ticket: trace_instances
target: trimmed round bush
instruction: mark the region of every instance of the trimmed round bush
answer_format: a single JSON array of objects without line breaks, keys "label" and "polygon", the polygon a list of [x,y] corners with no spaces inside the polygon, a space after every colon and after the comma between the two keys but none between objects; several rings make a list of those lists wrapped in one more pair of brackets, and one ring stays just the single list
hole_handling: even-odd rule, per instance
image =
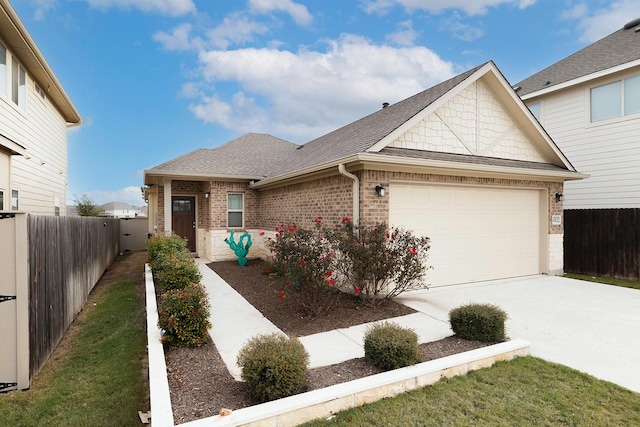
[{"label": "trimmed round bush", "polygon": [[162,252],[157,256],[152,269],[154,281],[163,292],[176,289],[183,289],[193,283],[199,283],[202,277],[196,262],[192,255],[187,252],[178,252],[173,254]]},{"label": "trimmed round bush", "polygon": [[157,258],[161,253],[168,254],[175,254],[181,252],[188,252],[186,239],[174,234],[168,236],[160,235],[153,236],[147,240],[147,253],[149,262],[152,268],[154,268],[154,264]]},{"label": "trimmed round bush", "polygon": [[243,346],[238,355],[237,362],[242,369],[241,376],[246,383],[251,394],[261,402],[269,401],[293,395],[304,390],[307,385],[307,371],[309,360],[309,355],[300,341],[294,337],[289,337],[280,333],[275,333],[264,335],[259,335],[251,339]]},{"label": "trimmed round bush", "polygon": [[158,326],[164,330],[162,342],[172,346],[199,347],[208,340],[208,328],[212,327],[209,320],[210,312],[210,304],[203,286],[197,283],[193,283],[184,289],[177,289],[168,291],[161,295],[158,311],[159,319]]},{"label": "trimmed round bush", "polygon": [[420,359],[417,334],[411,329],[402,327],[394,322],[384,322],[373,325],[369,328],[365,334],[364,341],[365,359],[377,367],[384,370],[390,370],[419,363]]},{"label": "trimmed round bush", "polygon": [[451,310],[449,314],[449,318],[452,329],[456,335],[462,338],[470,340],[477,340],[485,342],[501,342],[506,340],[505,329],[505,322],[508,317],[507,313],[498,306],[490,304],[481,304],[471,303]]}]

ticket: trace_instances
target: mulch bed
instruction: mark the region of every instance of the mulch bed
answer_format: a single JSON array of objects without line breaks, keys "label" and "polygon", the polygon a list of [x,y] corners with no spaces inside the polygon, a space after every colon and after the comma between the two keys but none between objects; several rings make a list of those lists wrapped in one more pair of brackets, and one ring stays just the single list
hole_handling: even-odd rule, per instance
[{"label": "mulch bed", "polygon": [[[416,311],[400,304],[390,301],[376,307],[364,307],[353,295],[341,294],[330,312],[318,317],[311,317],[298,310],[293,298],[278,299],[280,287],[272,284],[264,273],[264,262],[252,259],[246,267],[241,267],[235,262],[216,262],[208,265],[280,329],[291,336],[302,336],[410,314]],[[182,423],[215,415],[223,408],[239,409],[259,403],[251,399],[243,383],[234,380],[227,370],[213,342],[210,340],[200,348],[166,348],[166,360],[175,423]],[[334,365],[309,370],[308,378],[308,390],[313,390],[382,372],[368,363],[362,357]],[[422,360],[427,361],[489,345],[485,343],[460,339],[453,336],[439,341],[420,345]]]}]

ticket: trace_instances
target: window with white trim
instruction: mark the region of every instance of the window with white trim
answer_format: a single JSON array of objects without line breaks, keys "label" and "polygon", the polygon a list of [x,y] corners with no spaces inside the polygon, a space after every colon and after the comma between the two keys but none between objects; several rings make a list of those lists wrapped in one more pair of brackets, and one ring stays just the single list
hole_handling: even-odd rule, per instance
[{"label": "window with white trim", "polygon": [[7,51],[5,46],[0,42],[0,94],[6,95],[7,83]]},{"label": "window with white trim", "polygon": [[541,102],[534,102],[536,103],[528,104],[527,106],[536,119],[540,122],[541,120]]},{"label": "window with white trim", "polygon": [[19,208],[19,194],[18,190],[12,190],[11,195],[11,210],[17,211]]},{"label": "window with white trim", "polygon": [[4,210],[4,190],[2,189],[0,189],[0,211]]},{"label": "window with white trim", "polygon": [[25,110],[26,108],[26,76],[24,68],[20,65],[15,57],[12,57],[12,73],[11,80],[12,78],[11,89],[11,99],[20,109]]},{"label": "window with white trim", "polygon": [[244,224],[244,194],[240,193],[227,193],[227,228],[243,228]]},{"label": "window with white trim", "polygon": [[640,75],[631,77],[620,80],[596,87],[590,89],[590,94],[591,114],[590,119],[592,123],[606,120],[640,113]]}]

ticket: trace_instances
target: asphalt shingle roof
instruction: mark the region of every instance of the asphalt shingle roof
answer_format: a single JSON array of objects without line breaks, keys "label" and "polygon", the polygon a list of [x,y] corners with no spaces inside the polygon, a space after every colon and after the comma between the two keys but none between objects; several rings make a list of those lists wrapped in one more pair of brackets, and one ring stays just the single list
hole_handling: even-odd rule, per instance
[{"label": "asphalt shingle roof", "polygon": [[628,24],[636,22],[636,25],[626,29],[624,27],[617,31],[550,66],[514,85],[514,87],[521,86],[517,93],[522,96],[566,82],[617,66],[640,59],[640,21],[634,20]]}]

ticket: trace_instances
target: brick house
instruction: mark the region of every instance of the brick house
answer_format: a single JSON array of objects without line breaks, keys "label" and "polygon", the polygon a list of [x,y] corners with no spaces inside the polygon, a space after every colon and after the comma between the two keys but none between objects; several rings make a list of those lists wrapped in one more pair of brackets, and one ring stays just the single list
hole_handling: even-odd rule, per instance
[{"label": "brick house", "polygon": [[493,62],[488,62],[395,104],[383,104],[383,109],[300,146],[268,135],[250,133],[214,149],[200,149],[144,171],[151,233],[175,232],[188,238],[192,251],[209,260],[235,259],[224,240],[232,229],[251,232],[253,239],[252,256],[266,256],[262,231],[269,233],[282,221],[309,227],[318,214],[328,223],[338,223],[345,215],[366,225],[381,221],[407,228],[431,238],[429,283],[433,286],[536,274],[556,274],[562,272],[562,194],[564,182],[586,177],[577,172],[520,100]]}]

